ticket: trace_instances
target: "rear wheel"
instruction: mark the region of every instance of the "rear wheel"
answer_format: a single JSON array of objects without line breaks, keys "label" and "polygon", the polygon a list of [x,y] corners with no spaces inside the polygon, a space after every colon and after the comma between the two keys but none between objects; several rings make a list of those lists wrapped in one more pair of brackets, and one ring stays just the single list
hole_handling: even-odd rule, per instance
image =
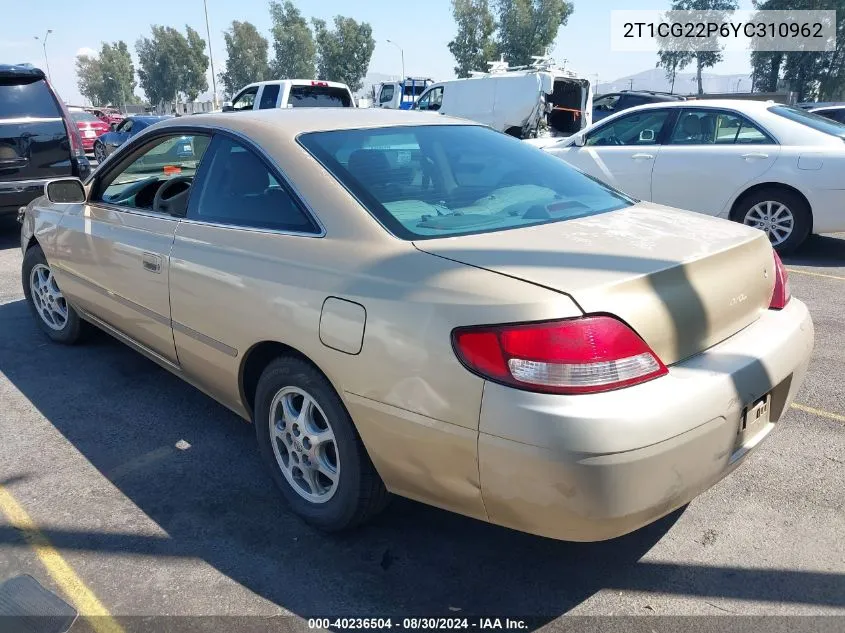
[{"label": "rear wheel", "polygon": [[314,526],[327,531],[337,531],[353,527],[364,522],[376,514],[387,504],[388,494],[367,453],[342,402],[326,378],[310,364],[298,358],[282,357],[270,363],[261,376],[257,387],[254,423],[260,452],[275,482],[293,511]]},{"label": "rear wheel", "polygon": [[66,344],[74,344],[84,336],[87,325],[65,298],[57,282],[40,246],[33,246],[27,250],[23,260],[22,273],[23,290],[28,304],[33,313],[40,328],[54,341]]},{"label": "rear wheel", "polygon": [[762,230],[766,233],[773,247],[781,254],[791,253],[803,243],[809,234],[812,222],[810,207],[803,198],[792,191],[776,188],[767,188],[755,192],[742,198],[737,204],[731,219]]}]

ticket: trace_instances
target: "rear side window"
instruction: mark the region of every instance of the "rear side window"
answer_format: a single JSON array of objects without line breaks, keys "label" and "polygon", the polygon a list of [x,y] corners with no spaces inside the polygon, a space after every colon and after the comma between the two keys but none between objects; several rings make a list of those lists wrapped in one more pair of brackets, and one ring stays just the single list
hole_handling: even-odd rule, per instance
[{"label": "rear side window", "polygon": [[589,216],[629,206],[629,199],[570,167],[562,160],[513,138],[484,127],[469,125],[432,125],[318,132],[300,135],[299,142],[333,174],[381,224],[398,237],[411,240],[496,231]]},{"label": "rear side window", "polygon": [[259,109],[271,109],[275,108],[278,99],[280,88],[279,84],[269,84],[264,86],[260,100]]},{"label": "rear side window", "polygon": [[0,84],[0,118],[17,118],[24,117],[47,118],[56,118],[61,116],[58,106],[44,80],[23,83],[18,79],[1,79]]},{"label": "rear side window", "polygon": [[348,91],[342,88],[338,88],[326,86],[300,86],[291,86],[289,100],[289,106],[294,107],[352,107],[351,99]]},{"label": "rear side window", "polygon": [[318,228],[307,213],[301,208],[287,188],[280,183],[267,166],[253,151],[224,136],[216,136],[203,165],[208,165],[202,180],[202,191],[195,206],[191,201],[187,218],[199,221],[249,228],[259,228],[304,233],[320,233]]},{"label": "rear side window", "polygon": [[680,115],[668,143],[675,145],[703,145],[716,144],[721,145],[744,144],[769,144],[773,143],[771,138],[747,119],[737,114],[707,109],[706,110],[682,109]]}]

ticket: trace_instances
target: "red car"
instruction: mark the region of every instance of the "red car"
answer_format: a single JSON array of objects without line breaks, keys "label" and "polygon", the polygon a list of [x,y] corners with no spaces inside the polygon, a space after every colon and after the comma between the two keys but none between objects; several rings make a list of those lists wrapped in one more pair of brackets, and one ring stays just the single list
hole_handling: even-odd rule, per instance
[{"label": "red car", "polygon": [[89,108],[87,111],[95,115],[99,119],[109,125],[118,124],[125,118],[125,115],[116,110],[108,108]]},{"label": "red car", "polygon": [[92,152],[94,148],[94,142],[100,136],[110,131],[110,125],[104,122],[91,113],[83,110],[75,109],[70,109],[70,115],[75,122],[79,130],[83,146],[85,152]]}]

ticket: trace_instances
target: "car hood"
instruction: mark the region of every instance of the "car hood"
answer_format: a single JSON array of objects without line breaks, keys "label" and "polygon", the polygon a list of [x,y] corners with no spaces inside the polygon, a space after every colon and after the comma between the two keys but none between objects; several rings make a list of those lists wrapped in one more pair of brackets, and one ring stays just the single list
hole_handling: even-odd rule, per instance
[{"label": "car hood", "polygon": [[770,303],[775,279],[772,249],[764,232],[727,221],[648,203],[640,203],[628,208],[589,217],[512,230],[415,242],[420,251],[529,282],[570,296],[585,313],[612,313],[631,325],[651,346],[665,363],[674,363],[710,347],[755,321]]}]

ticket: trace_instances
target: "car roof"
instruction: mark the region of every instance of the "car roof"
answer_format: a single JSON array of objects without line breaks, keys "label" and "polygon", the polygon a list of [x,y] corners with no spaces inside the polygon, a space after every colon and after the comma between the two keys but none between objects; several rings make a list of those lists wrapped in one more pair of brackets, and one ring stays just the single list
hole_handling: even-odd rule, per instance
[{"label": "car roof", "polygon": [[773,106],[785,105],[771,101],[762,101],[738,99],[693,99],[691,100],[679,101],[659,102],[640,105],[620,112],[630,112],[636,110],[641,110],[659,108],[699,108],[728,109],[750,113],[763,111]]},{"label": "car roof", "polygon": [[426,112],[375,108],[314,108],[300,107],[293,108],[254,110],[240,112],[212,113],[205,113],[201,115],[187,115],[167,120],[162,126],[188,126],[192,125],[209,126],[239,131],[250,135],[260,133],[265,133],[269,130],[293,138],[301,133],[321,131],[361,129],[397,126],[432,125],[452,125],[456,124],[471,125],[481,125],[474,122]]},{"label": "car roof", "polygon": [[125,117],[135,120],[152,124],[161,121],[176,118],[171,115],[131,115],[127,117]]},{"label": "car roof", "polygon": [[285,84],[296,85],[302,85],[309,86],[313,84],[318,84],[330,87],[343,88],[349,88],[345,83],[324,80],[310,79],[281,79],[279,80],[268,80],[251,83],[241,89],[252,87],[270,85],[281,85]]},{"label": "car roof", "polygon": [[40,69],[30,65],[18,64],[0,64],[0,77],[7,78],[20,78],[24,79],[28,78],[33,80],[44,79],[46,74]]},{"label": "car roof", "polygon": [[807,111],[814,112],[822,110],[828,111],[826,110],[836,110],[845,109],[845,104],[833,104],[829,105],[822,105],[815,107],[809,108]]}]

